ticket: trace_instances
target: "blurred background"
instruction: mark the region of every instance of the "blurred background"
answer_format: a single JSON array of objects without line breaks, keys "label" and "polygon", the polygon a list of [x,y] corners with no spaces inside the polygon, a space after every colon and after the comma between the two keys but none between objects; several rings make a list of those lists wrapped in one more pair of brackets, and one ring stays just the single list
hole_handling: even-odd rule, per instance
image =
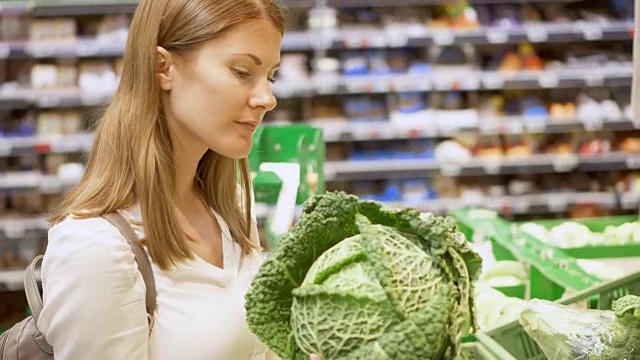
[{"label": "blurred background", "polygon": [[[640,195],[640,119],[633,119],[630,94],[633,71],[633,0],[570,1],[474,0],[465,1],[407,0],[281,0],[287,10],[287,31],[283,43],[281,66],[273,89],[280,105],[266,117],[265,123],[280,126],[305,124],[322,129],[325,153],[323,173],[326,190],[345,190],[366,199],[443,214],[480,207],[508,221],[521,222],[555,219],[637,217]],[[47,224],[42,217],[51,202],[80,179],[93,136],[88,130],[117,87],[130,18],[136,7],[135,1],[97,0],[0,0],[0,329],[24,317],[23,268],[46,248]],[[264,220],[273,207],[259,207],[259,216]]]}]

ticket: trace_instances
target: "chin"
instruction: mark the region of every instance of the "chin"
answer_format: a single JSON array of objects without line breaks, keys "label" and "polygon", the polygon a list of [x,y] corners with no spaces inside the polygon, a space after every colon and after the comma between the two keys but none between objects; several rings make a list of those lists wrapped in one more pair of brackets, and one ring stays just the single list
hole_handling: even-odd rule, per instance
[{"label": "chin", "polygon": [[248,156],[251,151],[251,147],[234,149],[234,148],[229,147],[224,149],[226,151],[218,152],[218,153],[223,156],[234,160],[238,160],[243,159],[248,157]]}]

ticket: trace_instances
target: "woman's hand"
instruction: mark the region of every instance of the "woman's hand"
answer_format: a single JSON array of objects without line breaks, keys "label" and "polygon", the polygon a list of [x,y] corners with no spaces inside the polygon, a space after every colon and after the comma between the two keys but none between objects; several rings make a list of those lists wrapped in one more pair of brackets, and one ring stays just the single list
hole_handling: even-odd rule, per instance
[{"label": "woman's hand", "polygon": [[310,356],[310,360],[323,360],[320,355],[316,354],[311,354]]}]

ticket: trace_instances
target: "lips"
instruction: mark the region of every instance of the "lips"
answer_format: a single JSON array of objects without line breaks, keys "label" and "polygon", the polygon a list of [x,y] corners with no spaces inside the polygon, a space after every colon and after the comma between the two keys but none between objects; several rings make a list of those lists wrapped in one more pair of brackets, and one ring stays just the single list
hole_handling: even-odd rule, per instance
[{"label": "lips", "polygon": [[253,132],[256,130],[259,124],[258,122],[248,121],[237,121],[236,123],[240,125],[246,129],[247,130]]}]

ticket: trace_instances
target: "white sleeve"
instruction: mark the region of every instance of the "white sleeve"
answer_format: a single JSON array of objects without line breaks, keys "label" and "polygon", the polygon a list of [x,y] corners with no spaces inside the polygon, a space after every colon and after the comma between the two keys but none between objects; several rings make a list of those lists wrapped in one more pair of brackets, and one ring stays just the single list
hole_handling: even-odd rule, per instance
[{"label": "white sleeve", "polygon": [[53,347],[56,360],[97,359],[115,359],[148,360],[148,338],[149,332],[145,304],[145,287],[132,251],[125,239],[115,227],[103,218],[79,219],[68,218],[50,229],[47,248],[42,267],[44,307],[38,324],[46,339]]}]

